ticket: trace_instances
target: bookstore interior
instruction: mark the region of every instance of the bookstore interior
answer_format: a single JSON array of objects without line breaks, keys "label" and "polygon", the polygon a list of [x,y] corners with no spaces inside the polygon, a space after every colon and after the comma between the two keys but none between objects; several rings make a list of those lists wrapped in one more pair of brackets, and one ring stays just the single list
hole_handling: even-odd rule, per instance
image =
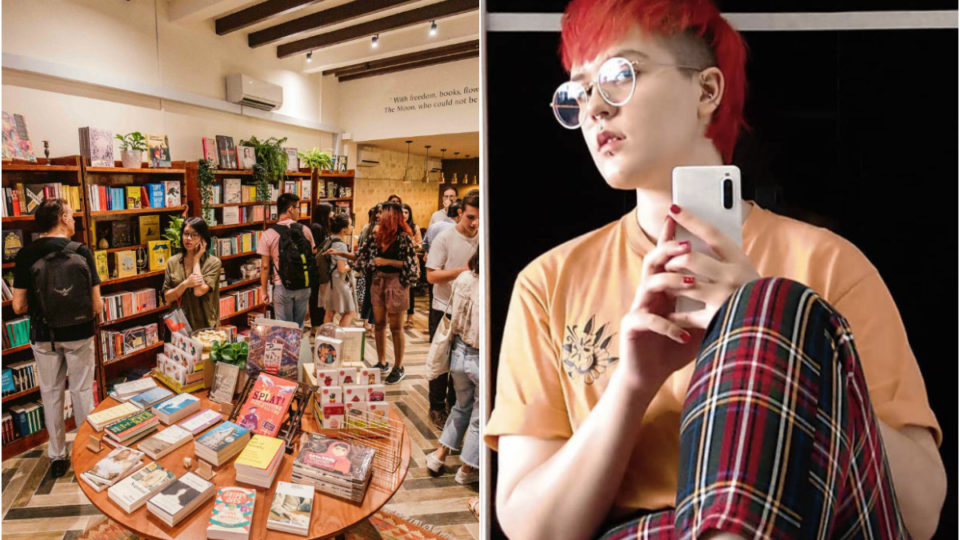
[{"label": "bookstore interior", "polygon": [[[9,460],[39,455],[49,439],[31,328],[32,311],[16,311],[15,290],[31,272],[17,267],[18,253],[45,235],[34,218],[46,199],[61,199],[72,211],[75,242],[92,252],[103,308],[93,321],[93,411],[77,426],[71,390],[63,400],[71,470],[80,499],[132,533],[151,538],[209,538],[324,537],[339,534],[381,509],[400,488],[411,464],[411,414],[385,386],[370,331],[359,323],[345,326],[307,319],[304,325],[280,320],[262,287],[260,240],[278,220],[278,197],[289,192],[296,196],[294,219],[308,227],[319,223],[318,212],[350,217],[342,236],[349,252],[358,250],[358,236],[379,203],[397,194],[421,231],[443,205],[443,193],[453,187],[460,198],[479,185],[479,17],[476,3],[457,1],[382,9],[363,2],[287,2],[282,10],[274,2],[153,0],[99,2],[38,0],[3,4],[2,141],[3,334],[2,371],[4,488]],[[220,260],[216,325],[192,327],[182,304],[163,295],[168,259],[187,252],[184,222],[201,217],[210,233],[205,253]]]}]

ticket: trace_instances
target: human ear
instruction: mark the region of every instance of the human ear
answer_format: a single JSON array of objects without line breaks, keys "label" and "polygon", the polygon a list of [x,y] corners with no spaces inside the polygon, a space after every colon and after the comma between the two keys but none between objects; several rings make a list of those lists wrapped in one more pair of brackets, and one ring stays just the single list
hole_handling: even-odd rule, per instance
[{"label": "human ear", "polygon": [[718,107],[722,99],[725,87],[725,83],[723,73],[716,67],[710,67],[699,73],[699,88],[700,92],[699,97],[698,116],[702,118],[709,118]]}]

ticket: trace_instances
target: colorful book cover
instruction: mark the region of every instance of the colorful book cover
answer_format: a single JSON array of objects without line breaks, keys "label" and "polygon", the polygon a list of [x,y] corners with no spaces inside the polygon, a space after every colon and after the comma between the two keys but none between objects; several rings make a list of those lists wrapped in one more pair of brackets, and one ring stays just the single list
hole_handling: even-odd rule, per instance
[{"label": "colorful book cover", "polygon": [[169,390],[160,386],[137,395],[130,399],[129,402],[142,409],[146,409],[159,402],[172,396],[174,394]]},{"label": "colorful book cover", "polygon": [[146,244],[152,240],[161,240],[160,220],[160,216],[156,214],[149,214],[151,215],[138,216],[139,228],[139,234],[140,244]]},{"label": "colorful book cover", "polygon": [[206,535],[211,538],[211,533],[224,533],[249,535],[256,499],[256,490],[237,487],[227,487],[219,489],[209,521]]},{"label": "colorful book cover", "polygon": [[19,229],[8,229],[3,232],[2,261],[5,263],[14,261],[17,254],[23,246],[23,232]]},{"label": "colorful book cover", "polygon": [[211,137],[202,137],[202,143],[203,159],[209,161],[212,167],[216,168],[218,164],[218,156],[216,140]]},{"label": "colorful book cover", "polygon": [[177,395],[154,406],[152,410],[157,413],[161,413],[167,416],[170,416],[198,401],[198,398],[190,394],[177,394]]},{"label": "colorful book cover", "polygon": [[148,134],[147,139],[150,167],[171,167],[171,162],[170,149],[167,135]]},{"label": "colorful book cover", "polygon": [[271,437],[275,437],[279,431],[297,387],[297,383],[276,377],[265,373],[260,373],[247,399],[239,413],[239,424],[254,432]]},{"label": "colorful book cover", "polygon": [[136,275],[137,271],[136,264],[136,255],[134,250],[125,250],[123,251],[114,252],[115,258],[115,265],[117,269],[117,277],[120,278]]},{"label": "colorful book cover", "polygon": [[163,208],[165,205],[164,188],[162,183],[151,183],[146,185],[149,201],[150,208]]},{"label": "colorful book cover", "polygon": [[141,200],[141,190],[140,186],[126,186],[125,190],[126,194],[126,209],[139,209],[142,207]]},{"label": "colorful book cover", "polygon": [[44,184],[24,184],[26,199],[26,213],[30,215],[34,214],[39,207],[43,202],[45,198],[44,191]]},{"label": "colorful book cover", "polygon": [[218,453],[238,439],[249,433],[248,429],[240,426],[229,421],[225,421],[215,427],[195,441],[195,444],[201,445],[209,449],[215,453]]},{"label": "colorful book cover", "polygon": [[164,181],[163,186],[165,194],[165,207],[176,207],[181,205],[181,185],[180,181],[174,180]]},{"label": "colorful book cover", "polygon": [[309,529],[315,490],[312,486],[280,481],[277,486],[268,517],[268,524],[275,524],[287,528],[292,528],[304,531]]},{"label": "colorful book cover", "polygon": [[20,153],[19,140],[17,133],[15,121],[12,115],[4,111],[2,115],[2,158],[9,158],[24,159]]},{"label": "colorful book cover", "polygon": [[317,468],[353,483],[363,483],[369,475],[376,449],[367,446],[359,445],[313,433],[308,433],[303,443],[294,464]]},{"label": "colorful book cover", "polygon": [[270,374],[288,378],[296,378],[301,343],[302,331],[296,323],[258,318],[251,330],[247,366],[247,372],[249,376],[254,377],[262,370]]},{"label": "colorful book cover", "polygon": [[280,450],[284,443],[283,439],[255,434],[252,437],[235,461],[235,465],[244,465],[259,469],[266,470],[270,465],[277,452]]},{"label": "colorful book cover", "polygon": [[139,427],[154,421],[155,417],[154,413],[150,411],[142,411],[142,412],[126,418],[110,425],[105,428],[105,432],[113,434],[117,439],[124,439],[123,435],[137,431]]},{"label": "colorful book cover", "polygon": [[111,451],[107,456],[102,459],[91,469],[84,474],[91,476],[97,481],[108,484],[113,482],[122,476],[124,472],[139,464],[144,454],[142,452],[121,446]]},{"label": "colorful book cover", "polygon": [[113,133],[107,130],[95,128],[88,128],[87,147],[89,149],[90,165],[94,167],[115,167],[114,156]]},{"label": "colorful book cover", "polygon": [[222,136],[218,135],[216,138],[219,157],[219,167],[225,169],[237,169],[238,167],[236,150],[234,143],[233,138],[228,136]]},{"label": "colorful book cover", "polygon": [[170,255],[170,244],[168,240],[152,240],[147,243],[148,247],[149,261],[149,269],[152,271],[164,270]]},{"label": "colorful book cover", "polygon": [[109,497],[131,511],[137,508],[145,502],[144,497],[165,487],[176,480],[175,474],[157,463],[153,461],[108,489]]},{"label": "colorful book cover", "polygon": [[343,344],[342,340],[319,335],[315,337],[316,344],[314,359],[315,364],[321,369],[338,368],[341,363]]}]

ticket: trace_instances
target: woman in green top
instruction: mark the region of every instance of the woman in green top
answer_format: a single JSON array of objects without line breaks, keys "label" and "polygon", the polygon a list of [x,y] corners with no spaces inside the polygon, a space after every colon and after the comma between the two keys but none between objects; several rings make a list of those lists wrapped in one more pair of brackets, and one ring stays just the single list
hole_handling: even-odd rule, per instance
[{"label": "woman in green top", "polygon": [[162,290],[166,304],[179,303],[192,329],[219,327],[219,280],[221,265],[220,259],[207,253],[210,240],[209,230],[205,221],[197,216],[184,219],[181,235],[181,250],[169,259],[166,266]]}]

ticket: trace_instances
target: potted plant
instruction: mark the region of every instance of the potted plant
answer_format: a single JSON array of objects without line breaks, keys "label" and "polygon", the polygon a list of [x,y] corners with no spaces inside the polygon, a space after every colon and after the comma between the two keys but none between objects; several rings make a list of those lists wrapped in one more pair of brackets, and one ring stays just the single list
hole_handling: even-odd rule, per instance
[{"label": "potted plant", "polygon": [[250,146],[255,149],[256,163],[253,168],[253,175],[257,183],[257,195],[259,201],[269,201],[268,183],[284,179],[288,160],[287,155],[282,146],[287,139],[286,137],[279,139],[272,137],[263,141],[258,140],[254,135],[247,140],[243,140],[239,143],[244,146]]},{"label": "potted plant", "polygon": [[168,227],[163,234],[164,238],[170,242],[171,253],[177,253],[181,248],[181,234],[183,226],[183,218],[173,216],[170,220]]},{"label": "potted plant", "polygon": [[124,168],[140,168],[142,164],[142,152],[147,150],[146,139],[141,132],[136,131],[124,135],[118,134],[114,137],[121,141],[121,160]]},{"label": "potted plant", "polygon": [[198,163],[197,182],[200,194],[202,209],[202,216],[209,226],[215,225],[215,221],[213,211],[211,207],[212,193],[212,186],[215,180],[214,171],[215,167],[211,161],[201,159]]},{"label": "potted plant", "polygon": [[301,162],[314,171],[331,170],[334,168],[334,160],[331,152],[321,152],[318,147],[315,147],[306,153],[298,152],[298,156]]}]

